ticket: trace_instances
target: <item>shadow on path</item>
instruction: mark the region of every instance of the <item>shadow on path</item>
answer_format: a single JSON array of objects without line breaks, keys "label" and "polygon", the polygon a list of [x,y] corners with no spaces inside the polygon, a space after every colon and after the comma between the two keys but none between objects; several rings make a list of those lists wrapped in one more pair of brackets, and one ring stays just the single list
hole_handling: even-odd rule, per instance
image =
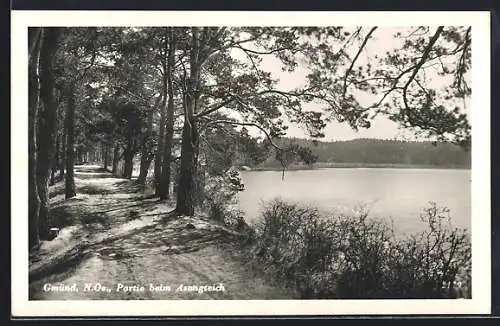
[{"label": "shadow on path", "polygon": [[[239,259],[241,251],[236,240],[240,235],[201,216],[193,217],[180,216],[165,222],[163,218],[173,210],[173,203],[160,201],[152,196],[151,191],[131,180],[117,178],[95,166],[78,166],[75,175],[77,196],[68,200],[64,200],[64,195],[57,194],[64,186],[62,182],[51,187],[51,213],[55,224],[61,228],[60,235],[50,242],[43,242],[39,252],[30,256],[30,277],[29,296],[31,300],[69,300],[178,299],[289,299],[295,297],[295,293],[274,284],[247,266]],[[78,292],[55,292],[43,290],[44,284],[77,284]],[[184,286],[218,286],[219,290],[221,284],[224,291],[216,291],[182,290]],[[85,284],[100,284],[110,291],[84,291]],[[123,290],[119,284],[144,286],[144,291]],[[162,285],[170,287],[170,291],[157,291]],[[81,178],[82,172],[94,176]]]}]

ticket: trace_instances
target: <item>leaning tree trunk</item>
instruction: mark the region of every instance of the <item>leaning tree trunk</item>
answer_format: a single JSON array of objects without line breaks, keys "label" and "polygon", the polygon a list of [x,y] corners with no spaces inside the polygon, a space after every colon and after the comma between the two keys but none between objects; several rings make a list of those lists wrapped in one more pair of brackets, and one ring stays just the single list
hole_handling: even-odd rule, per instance
[{"label": "leaning tree trunk", "polygon": [[36,179],[36,129],[37,114],[39,99],[39,83],[37,74],[38,68],[41,37],[42,29],[29,27],[28,32],[30,54],[29,63],[29,126],[28,130],[29,160],[29,243],[29,250],[38,246],[39,244],[38,214],[40,205]]},{"label": "leaning tree trunk", "polygon": [[40,109],[38,123],[37,146],[38,144],[36,168],[37,176],[37,187],[40,199],[40,205],[38,222],[39,230],[40,239],[49,239],[49,229],[52,222],[49,215],[49,179],[54,153],[56,130],[56,122],[57,104],[55,100],[55,80],[53,72],[53,61],[57,48],[57,44],[60,33],[60,28],[49,27],[44,29],[44,33],[40,51],[40,98],[42,102]]},{"label": "leaning tree trunk", "polygon": [[66,138],[66,159],[65,190],[65,198],[68,199],[76,196],[76,190],[74,178],[74,160],[75,156],[74,145],[74,137],[75,115],[75,97],[74,99],[75,85],[73,81],[71,81],[69,86],[67,94],[66,118],[65,121],[65,129],[67,133]]},{"label": "leaning tree trunk", "polygon": [[174,129],[174,96],[172,75],[175,62],[175,40],[173,28],[169,28],[169,39],[168,60],[166,73],[168,94],[168,103],[166,115],[165,135],[162,165],[159,189],[159,196],[161,200],[168,199],[170,194],[171,172],[171,158]]}]

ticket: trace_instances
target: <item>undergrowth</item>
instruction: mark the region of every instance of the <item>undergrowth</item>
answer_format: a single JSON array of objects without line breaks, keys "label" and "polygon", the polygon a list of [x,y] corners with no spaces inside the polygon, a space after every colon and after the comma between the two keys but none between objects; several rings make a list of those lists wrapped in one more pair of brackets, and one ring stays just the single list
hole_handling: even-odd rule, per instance
[{"label": "undergrowth", "polygon": [[395,236],[393,225],[386,221],[369,217],[366,211],[361,211],[353,216],[345,216],[326,213],[315,208],[276,199],[265,205],[260,223],[256,225],[252,234],[251,257],[267,274],[293,288],[300,293],[301,298],[341,298],[345,299],[366,298],[471,298],[471,247],[469,233],[465,230],[453,228],[450,222],[449,209],[439,207],[434,203],[424,210],[420,217],[427,226],[425,230],[402,239]]}]

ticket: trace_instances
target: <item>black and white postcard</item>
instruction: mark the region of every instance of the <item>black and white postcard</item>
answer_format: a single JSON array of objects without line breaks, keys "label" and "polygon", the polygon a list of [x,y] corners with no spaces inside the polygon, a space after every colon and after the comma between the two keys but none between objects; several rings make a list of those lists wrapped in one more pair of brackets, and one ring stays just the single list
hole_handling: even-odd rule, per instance
[{"label": "black and white postcard", "polygon": [[12,11],[12,316],[148,316],[465,314],[491,313],[490,185],[490,84],[490,15],[486,12],[317,12]]}]

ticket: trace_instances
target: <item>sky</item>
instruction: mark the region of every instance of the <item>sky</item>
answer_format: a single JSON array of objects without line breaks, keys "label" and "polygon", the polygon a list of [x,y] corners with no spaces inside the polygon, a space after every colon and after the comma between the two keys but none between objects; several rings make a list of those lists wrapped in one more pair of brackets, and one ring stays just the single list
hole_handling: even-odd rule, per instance
[{"label": "sky", "polygon": [[[379,115],[373,120],[370,128],[366,129],[353,130],[347,123],[329,122],[324,132],[325,136],[324,140],[332,141],[362,138],[395,139],[399,139],[414,140],[418,138],[409,130],[400,128],[398,124],[383,116]],[[356,66],[366,64],[375,55],[383,56],[386,51],[398,47],[402,44],[400,39],[396,39],[392,36],[397,32],[408,33],[407,28],[379,27],[372,35],[358,59]],[[264,55],[260,66],[262,69],[271,73],[273,77],[279,79],[278,88],[282,90],[289,90],[305,85],[307,70],[299,64],[295,71],[291,73],[282,71],[280,61],[272,55]],[[287,137],[309,138],[300,127],[290,123],[288,128]],[[431,67],[425,72],[430,71],[428,77],[433,85],[439,87],[444,85],[443,77],[438,77],[437,73],[437,68]],[[373,97],[373,95],[362,95],[357,99],[363,104],[369,105],[381,97]],[[357,47],[351,47],[350,57],[354,57]],[[245,56],[241,53],[234,53],[234,57],[242,58]],[[429,37],[435,32],[435,28],[429,28]],[[365,27],[364,32],[365,34],[369,28]]]},{"label": "sky", "polygon": [[[348,124],[344,123],[332,122],[328,123],[324,131],[325,136],[324,140],[332,141],[341,140],[347,140],[359,138],[370,138],[389,139],[401,137],[404,133],[407,138],[412,135],[400,129],[396,123],[382,116],[378,116],[373,122],[371,127],[367,129],[360,129],[356,133]],[[266,56],[261,65],[263,69],[272,73],[273,77],[277,78],[281,81],[278,84],[280,89],[291,89],[296,88],[304,84],[305,80],[306,70],[299,67],[294,73],[282,72],[279,61],[271,56]],[[287,137],[309,138],[300,127],[295,124],[291,123],[287,132]]]}]

